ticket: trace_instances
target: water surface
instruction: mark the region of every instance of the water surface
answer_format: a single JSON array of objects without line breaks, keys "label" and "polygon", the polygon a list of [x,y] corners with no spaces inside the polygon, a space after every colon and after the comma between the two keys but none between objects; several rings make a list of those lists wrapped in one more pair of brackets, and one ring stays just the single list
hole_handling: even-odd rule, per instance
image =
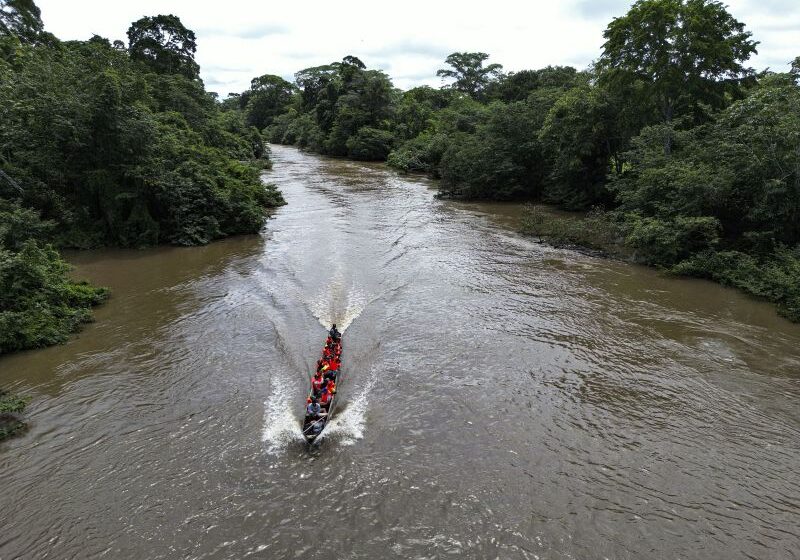
[{"label": "water surface", "polygon": [[[800,328],[778,317],[771,306],[707,282],[666,277],[653,270],[546,247],[512,231],[520,207],[440,202],[425,179],[398,176],[381,166],[326,159],[275,146],[275,168],[266,178],[280,186],[289,204],[278,210],[261,235],[231,239],[203,247],[73,254],[78,275],[113,289],[113,298],[96,312],[96,321],[66,345],[0,358],[0,384],[34,397],[28,434],[0,445],[0,558],[425,558],[658,559],[800,559]],[[300,440],[300,416],[308,378],[330,321],[346,327],[341,411],[319,446],[309,450]]]}]

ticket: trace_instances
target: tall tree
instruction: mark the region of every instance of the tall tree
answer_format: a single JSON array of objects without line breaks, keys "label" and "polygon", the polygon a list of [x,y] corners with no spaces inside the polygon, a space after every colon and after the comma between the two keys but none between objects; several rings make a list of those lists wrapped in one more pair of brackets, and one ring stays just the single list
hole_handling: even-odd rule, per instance
[{"label": "tall tree", "polygon": [[191,79],[197,78],[199,74],[199,67],[193,58],[196,51],[196,38],[194,32],[186,28],[177,16],[171,15],[158,15],[151,17],[144,17],[132,23],[127,32],[130,54],[132,59],[142,61],[158,73],[171,74],[181,74]]},{"label": "tall tree", "polygon": [[301,91],[302,106],[303,110],[308,110],[312,109],[319,103],[321,94],[338,76],[337,64],[329,64],[304,69],[295,73],[295,83]]},{"label": "tall tree", "polygon": [[[700,114],[703,105],[721,109],[726,103],[726,94],[737,94],[741,82],[753,75],[753,70],[742,65],[756,50],[757,43],[750,39],[751,33],[744,30],[744,25],[732,16],[721,2],[714,0],[638,0],[626,15],[613,20],[604,33],[605,43],[598,67],[601,73],[601,83],[613,89],[632,89],[632,84],[637,83],[644,97],[643,102],[653,104],[660,113],[662,122],[669,124],[675,117],[691,113]],[[665,141],[665,151],[669,153],[669,141]]]},{"label": "tall tree", "polygon": [[279,76],[275,75],[264,75],[252,79],[250,89],[242,94],[238,102],[244,107],[248,125],[255,126],[260,130],[267,126],[271,125],[275,117],[284,113],[287,107],[291,102],[295,89],[293,85]]},{"label": "tall tree", "polygon": [[479,98],[486,87],[491,81],[498,78],[502,69],[502,65],[494,63],[484,67],[483,63],[489,58],[488,54],[480,52],[454,52],[447,57],[445,61],[452,69],[441,69],[437,71],[437,76],[444,78],[451,78],[455,80],[450,87],[467,94],[474,98]]},{"label": "tall tree", "polygon": [[798,56],[790,63],[791,67],[790,74],[796,83],[800,75],[800,56]]},{"label": "tall tree", "polygon": [[10,34],[15,35],[20,38],[23,42],[33,43],[44,28],[40,16],[40,10],[35,4],[33,0],[0,0],[0,34]]}]

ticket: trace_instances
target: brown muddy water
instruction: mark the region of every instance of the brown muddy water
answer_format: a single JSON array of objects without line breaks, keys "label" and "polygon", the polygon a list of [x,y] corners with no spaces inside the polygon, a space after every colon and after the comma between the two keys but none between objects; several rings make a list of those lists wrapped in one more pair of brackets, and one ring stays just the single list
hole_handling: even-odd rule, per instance
[{"label": "brown muddy water", "polygon": [[[0,385],[33,397],[27,434],[0,444],[0,559],[81,558],[322,558],[679,559],[800,559],[800,327],[779,318],[771,306],[710,283],[666,277],[653,270],[543,246],[512,231],[515,207],[440,202],[424,179],[401,177],[381,166],[326,159],[275,146],[275,168],[266,179],[278,184],[288,201],[257,236],[230,239],[206,247],[82,253],[71,257],[78,275],[112,288],[113,298],[96,312],[96,321],[66,345],[0,358]],[[300,417],[309,376],[330,320],[346,327],[342,408],[318,446],[308,449],[300,437]]]}]

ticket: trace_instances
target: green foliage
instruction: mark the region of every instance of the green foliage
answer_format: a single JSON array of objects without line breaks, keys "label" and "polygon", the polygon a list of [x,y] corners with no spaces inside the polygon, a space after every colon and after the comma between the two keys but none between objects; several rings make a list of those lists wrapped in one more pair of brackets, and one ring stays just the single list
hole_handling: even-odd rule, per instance
[{"label": "green foliage", "polygon": [[[718,220],[724,245],[742,250],[768,253],[779,244],[792,246],[800,241],[800,133],[800,89],[784,81],[757,87],[744,99],[733,104],[716,117],[715,122],[687,131],[679,131],[667,126],[649,127],[637,138],[629,155],[630,169],[615,181],[613,187],[623,211],[669,221],[679,217],[711,216]],[[666,137],[674,148],[668,156],[664,151],[663,145]]]},{"label": "green foliage", "polygon": [[452,92],[445,90],[436,90],[427,86],[420,86],[403,93],[401,98],[396,107],[393,120],[394,124],[394,134],[397,139],[403,141],[413,139],[431,128],[433,119],[438,111],[448,106],[452,99]]},{"label": "green foliage", "polygon": [[346,144],[349,158],[357,160],[374,161],[385,161],[392,148],[394,137],[391,132],[368,127],[361,127],[355,135],[348,138]]},{"label": "green foliage", "polygon": [[41,14],[39,9],[32,0],[0,0],[0,35],[13,35],[19,38],[22,42],[31,43],[37,41],[43,30],[43,25],[41,19]]},{"label": "green foliage", "polygon": [[545,88],[557,88],[568,90],[578,85],[583,81],[574,67],[549,66],[539,70],[523,70],[519,72],[511,72],[502,76],[497,80],[487,84],[486,94],[489,99],[506,102],[523,101],[534,91]]},{"label": "green foliage", "polygon": [[617,143],[610,140],[615,132],[615,115],[612,106],[602,90],[587,85],[569,90],[558,99],[548,113],[539,135],[550,166],[550,171],[544,196],[546,200],[569,209],[580,209],[597,204],[608,204],[611,200],[605,184]]},{"label": "green foliage", "polygon": [[[304,69],[295,74],[295,81],[300,94],[294,98],[284,95],[282,103],[285,112],[275,115],[264,121],[267,125],[264,132],[270,141],[292,144],[315,151],[336,156],[348,156],[357,159],[385,159],[394,143],[395,136],[389,131],[398,95],[387,76],[381,71],[367,69],[357,57],[345,56],[342,62]],[[248,100],[246,112],[251,116],[254,110]],[[242,97],[251,96],[251,92],[245,92]],[[284,94],[288,94],[290,90],[284,88]]]},{"label": "green foliage", "polygon": [[703,252],[671,268],[674,273],[710,279],[742,290],[755,296],[764,298],[777,304],[780,313],[792,321],[800,322],[800,250],[800,246],[793,250],[783,247],[778,248],[773,254],[762,256],[756,256],[736,251]]},{"label": "green foliage", "polygon": [[425,132],[409,140],[390,153],[387,161],[389,165],[401,171],[408,172],[424,172],[438,177],[439,164],[449,142],[447,135],[441,133]]},{"label": "green foliage", "polygon": [[18,415],[24,411],[30,401],[30,398],[17,396],[0,389],[0,441],[10,437],[20,432],[26,427],[25,423],[19,420]]},{"label": "green foliage", "polygon": [[325,134],[315,121],[313,115],[307,113],[300,116],[287,127],[286,137],[294,140],[297,145],[302,148],[307,148],[316,152],[321,152],[325,143]]},{"label": "green foliage", "polygon": [[272,124],[275,118],[284,113],[293,99],[294,86],[279,76],[273,75],[265,75],[252,79],[250,90],[243,92],[239,98],[240,107],[244,109],[247,124],[256,127],[259,131]]},{"label": "green foliage", "polygon": [[455,80],[450,87],[455,90],[466,94],[474,98],[481,98],[485,89],[491,82],[499,77],[503,66],[499,64],[490,64],[484,68],[483,63],[489,58],[489,54],[478,52],[454,52],[447,57],[445,62],[450,68],[437,70],[437,76]]},{"label": "green foliage", "polygon": [[[0,68],[4,78],[0,83],[0,167],[22,187],[24,205],[39,211],[44,219],[59,225],[53,239],[61,244],[82,247],[110,244],[135,247],[164,242],[187,244],[203,243],[225,235],[259,231],[262,220],[254,218],[267,206],[281,202],[280,196],[261,185],[257,170],[268,164],[268,154],[259,131],[247,126],[240,112],[223,112],[199,80],[189,78],[185,72],[192,49],[193,34],[166,16],[143,19],[133,25],[131,56],[100,39],[49,46],[18,46]],[[139,47],[148,53],[150,41],[157,41],[167,51],[139,64],[134,53]]]},{"label": "green foliage", "polygon": [[142,62],[156,72],[166,74],[180,74],[189,79],[196,79],[199,74],[199,67],[194,60],[194,55],[196,51],[196,38],[194,32],[186,28],[177,16],[171,15],[158,15],[151,17],[144,17],[132,23],[127,32],[131,59]]},{"label": "green foliage", "polygon": [[632,215],[627,222],[628,233],[626,243],[638,251],[637,257],[648,264],[663,266],[671,266],[698,253],[713,249],[719,243],[719,221],[712,217],[690,217],[680,216],[670,220]]},{"label": "green foliage", "polygon": [[0,390],[0,415],[5,414],[11,414],[23,412],[30,400],[28,397],[21,397],[7,393],[6,391]]},{"label": "green foliage", "polygon": [[[434,119],[436,129],[448,135],[451,140],[439,164],[439,172],[444,180],[442,191],[444,195],[504,200],[517,199],[540,199],[544,194],[548,179],[552,174],[551,159],[546,155],[554,149],[543,142],[552,140],[551,136],[540,134],[549,113],[558,100],[570,91],[564,82],[554,80],[552,84],[532,91],[524,102],[505,103],[495,102],[487,106],[468,100],[461,99],[453,102]],[[589,192],[589,187],[577,186]]]},{"label": "green foliage", "polygon": [[28,348],[40,347],[66,341],[68,334],[78,329],[81,323],[91,321],[90,308],[99,303],[106,297],[106,290],[71,281],[68,275],[69,267],[52,247],[30,239],[23,244],[18,251],[0,248],[0,354]]},{"label": "green foliage", "polygon": [[669,123],[674,117],[691,113],[697,118],[701,115],[703,105],[718,108],[725,106],[727,95],[739,93],[739,85],[754,73],[742,65],[756,50],[756,43],[750,39],[752,33],[744,31],[744,25],[731,16],[721,2],[709,0],[637,0],[625,16],[616,18],[609,24],[603,36],[606,40],[599,63],[601,82],[611,89],[630,89],[633,83],[641,85],[639,103],[657,108],[664,123]]},{"label": "green foliage", "polygon": [[519,102],[505,105],[500,103],[489,105],[486,122],[477,126],[474,134],[455,135],[442,157],[439,168],[444,184],[444,194],[461,196],[469,198],[484,198],[505,200],[536,197],[541,190],[546,170],[542,167],[541,152],[537,132],[541,124],[541,117],[529,104]]},{"label": "green foliage", "polygon": [[37,212],[31,209],[22,207],[18,201],[0,198],[0,246],[9,250],[16,251],[20,250],[27,240],[32,239],[41,240],[46,238],[51,233],[54,223],[41,221]]},{"label": "green foliage", "polygon": [[600,208],[596,207],[586,214],[579,215],[559,213],[536,206],[529,206],[521,223],[521,232],[539,237],[556,246],[581,247],[589,248],[610,256],[621,257],[630,257],[630,252],[624,243],[624,232],[621,226],[612,214],[604,211]]},{"label": "green foliage", "polygon": [[133,23],[128,32],[130,47],[95,36],[85,42],[59,42],[41,30],[38,10],[31,1],[3,0],[0,6],[0,174],[0,353],[59,343],[91,317],[90,308],[104,299],[107,291],[70,280],[68,267],[51,244],[85,247],[108,245],[137,247],[166,242],[181,244],[205,243],[225,235],[259,232],[266,208],[284,203],[279,191],[260,181],[260,170],[269,165],[269,152],[259,131],[246,123],[242,112],[226,110],[203,87],[194,58],[195,36],[174,16],[145,17]]}]

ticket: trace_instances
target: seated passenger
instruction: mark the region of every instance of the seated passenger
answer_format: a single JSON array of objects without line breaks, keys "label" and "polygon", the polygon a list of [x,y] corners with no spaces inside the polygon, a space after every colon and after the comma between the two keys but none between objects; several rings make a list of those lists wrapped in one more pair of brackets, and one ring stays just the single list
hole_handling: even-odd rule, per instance
[{"label": "seated passenger", "polygon": [[311,383],[312,391],[317,392],[325,385],[325,381],[323,376],[321,372],[317,372],[312,379]]},{"label": "seated passenger", "polygon": [[325,416],[327,413],[322,410],[320,405],[316,398],[312,398],[312,402],[307,405],[306,412],[309,417],[316,419],[320,417]]},{"label": "seated passenger", "polygon": [[332,395],[336,393],[336,387],[335,380],[331,379],[329,379],[326,386],[327,391]]},{"label": "seated passenger", "polygon": [[327,408],[330,404],[333,397],[332,393],[328,391],[327,386],[324,386],[321,395],[319,399],[319,403],[323,408]]},{"label": "seated passenger", "polygon": [[341,334],[337,329],[336,324],[334,323],[331,328],[329,332],[329,336],[334,340],[338,340],[340,338]]},{"label": "seated passenger", "polygon": [[328,366],[328,368],[332,371],[337,371],[341,365],[340,361],[337,357],[333,357],[330,361],[327,362]]},{"label": "seated passenger", "polygon": [[337,377],[337,371],[334,371],[329,369],[325,371],[324,376],[324,380],[325,378],[326,382],[331,380],[335,382]]}]

